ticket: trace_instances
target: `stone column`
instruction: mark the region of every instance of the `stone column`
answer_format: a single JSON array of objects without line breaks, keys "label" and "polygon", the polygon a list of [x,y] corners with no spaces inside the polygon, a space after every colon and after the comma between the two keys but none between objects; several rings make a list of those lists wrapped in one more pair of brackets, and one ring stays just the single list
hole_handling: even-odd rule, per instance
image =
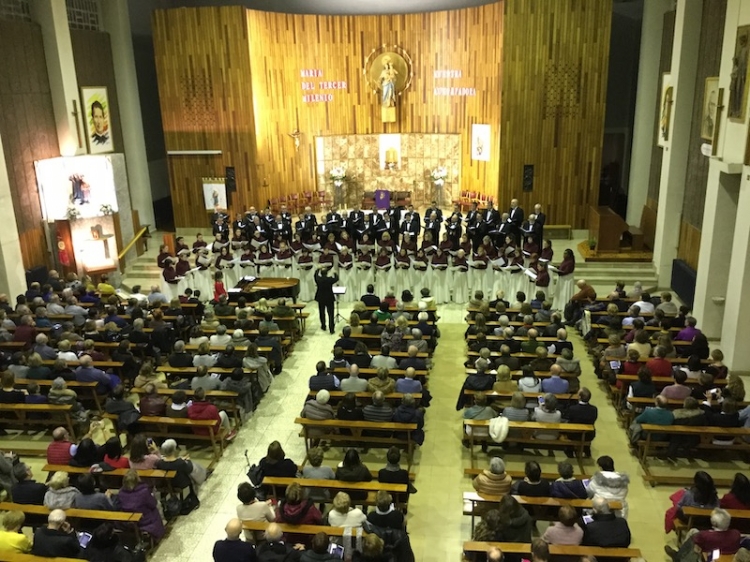
[{"label": "stone column", "polygon": [[[77,81],[65,0],[36,0],[30,3],[33,20],[41,26],[52,100],[57,129],[60,152],[62,156],[73,156],[87,153],[83,114]],[[74,115],[74,106],[78,113]]]},{"label": "stone column", "polygon": [[145,144],[140,102],[133,49],[127,0],[109,0],[100,3],[105,30],[110,34],[119,105],[120,116],[132,208],[138,210],[141,223],[155,226],[153,202]]},{"label": "stone column", "polygon": [[673,85],[673,101],[668,138],[665,146],[661,174],[654,254],[654,264],[657,271],[659,286],[669,286],[671,279],[672,262],[676,257],[679,240],[681,213],[683,203],[688,151],[693,148],[690,144],[690,134],[695,87],[697,64],[699,56],[699,42],[702,14],[702,2],[683,2],[677,2],[674,44],[671,68],[671,77]]},{"label": "stone column", "polygon": [[[726,304],[714,302],[714,297],[728,297],[727,287],[729,276],[728,264],[732,261],[733,242],[738,206],[741,175],[737,174],[728,174],[721,171],[723,165],[718,159],[711,159],[709,166],[699,259],[693,308],[695,317],[699,320],[701,329],[709,338],[717,339],[721,336]],[[734,298],[729,298],[730,303]]]},{"label": "stone column", "polygon": [[638,76],[629,177],[627,217],[628,224],[636,225],[640,224],[642,210],[647,198],[656,118],[656,107],[659,94],[661,77],[659,72],[664,13],[669,10],[671,4],[670,0],[650,0],[644,3],[639,57]]},{"label": "stone column", "polygon": [[26,282],[25,273],[13,203],[11,189],[1,137],[0,138],[0,223],[4,226],[0,231],[0,293],[7,293],[12,303],[15,296],[26,291]]}]

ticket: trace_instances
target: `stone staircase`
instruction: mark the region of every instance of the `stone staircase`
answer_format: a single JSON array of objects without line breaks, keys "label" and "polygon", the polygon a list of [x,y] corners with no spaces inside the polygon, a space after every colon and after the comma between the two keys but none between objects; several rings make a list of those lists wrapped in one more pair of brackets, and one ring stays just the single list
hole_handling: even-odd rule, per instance
[{"label": "stone staircase", "polygon": [[628,291],[632,287],[634,282],[640,281],[645,290],[654,291],[658,286],[658,280],[655,269],[652,263],[632,262],[587,262],[577,261],[575,275],[575,279],[584,279],[594,287],[598,294],[602,295],[611,291],[618,280],[624,282]]},{"label": "stone staircase", "polygon": [[156,257],[158,253],[158,244],[155,250],[151,248],[145,253],[127,266],[122,277],[121,288],[127,292],[131,292],[133,286],[140,285],[143,293],[147,294],[152,285],[161,285],[163,282],[162,271],[156,264]]}]

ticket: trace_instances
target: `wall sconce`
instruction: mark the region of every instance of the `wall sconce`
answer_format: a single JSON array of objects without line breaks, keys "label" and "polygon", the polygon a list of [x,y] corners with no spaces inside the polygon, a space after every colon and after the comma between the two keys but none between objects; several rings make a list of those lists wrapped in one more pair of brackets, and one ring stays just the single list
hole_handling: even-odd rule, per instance
[{"label": "wall sconce", "polygon": [[288,133],[288,137],[289,136],[294,139],[295,150],[299,151],[298,150],[300,146],[300,141],[302,134],[297,128],[291,133]]}]

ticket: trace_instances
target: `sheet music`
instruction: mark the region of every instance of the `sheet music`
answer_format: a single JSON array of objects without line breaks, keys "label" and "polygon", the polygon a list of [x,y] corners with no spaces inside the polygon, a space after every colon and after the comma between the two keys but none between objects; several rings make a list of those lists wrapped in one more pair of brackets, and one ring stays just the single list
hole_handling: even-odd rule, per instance
[{"label": "sheet music", "polygon": [[524,268],[524,272],[531,280],[536,281],[538,276],[530,269],[526,268],[525,270]]},{"label": "sheet music", "polygon": [[312,252],[320,251],[322,246],[318,243],[310,244],[303,243],[303,247],[307,249]]},{"label": "sheet music", "polygon": [[549,264],[551,265],[548,265],[548,269],[554,272],[559,273],[559,269],[553,265]]}]

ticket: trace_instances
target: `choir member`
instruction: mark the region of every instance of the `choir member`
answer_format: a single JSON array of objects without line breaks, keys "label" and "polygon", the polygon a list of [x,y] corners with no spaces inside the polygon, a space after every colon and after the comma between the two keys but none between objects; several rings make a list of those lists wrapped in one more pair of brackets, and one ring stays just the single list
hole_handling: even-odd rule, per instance
[{"label": "choir member", "polygon": [[566,306],[575,292],[574,285],[575,258],[571,249],[565,249],[562,262],[558,268],[554,269],[558,276],[558,280],[554,298],[553,309],[558,310],[565,310]]},{"label": "choir member", "polygon": [[176,254],[180,254],[182,252],[187,251],[189,254],[189,249],[187,245],[184,241],[184,237],[180,236],[176,238],[175,245],[175,250]]},{"label": "choir member", "polygon": [[447,233],[448,239],[451,243],[453,251],[457,250],[459,246],[462,233],[461,218],[460,211],[457,215],[454,211],[447,226]]},{"label": "choir member", "polygon": [[545,239],[542,247],[540,255],[540,259],[550,262],[553,258],[554,253],[552,247],[552,243],[550,239]]},{"label": "choir member", "polygon": [[435,301],[439,304],[443,304],[450,301],[450,285],[448,275],[448,255],[439,247],[432,257],[431,264],[432,287]]},{"label": "choir member", "polygon": [[167,262],[167,260],[171,258],[169,251],[168,245],[165,244],[160,246],[159,253],[157,257],[157,264],[159,268],[165,269]]},{"label": "choir member", "polygon": [[459,248],[452,260],[451,275],[451,282],[453,293],[452,297],[454,302],[463,303],[467,301],[469,296],[468,285],[468,264],[464,250]]},{"label": "choir member", "polygon": [[196,236],[196,240],[193,244],[193,253],[198,253],[201,248],[205,248],[208,244],[204,241],[203,236],[200,232]]},{"label": "choir member", "polygon": [[376,294],[383,296],[390,290],[393,284],[392,275],[392,261],[391,254],[386,247],[381,247],[377,258],[375,262],[376,278]]}]

